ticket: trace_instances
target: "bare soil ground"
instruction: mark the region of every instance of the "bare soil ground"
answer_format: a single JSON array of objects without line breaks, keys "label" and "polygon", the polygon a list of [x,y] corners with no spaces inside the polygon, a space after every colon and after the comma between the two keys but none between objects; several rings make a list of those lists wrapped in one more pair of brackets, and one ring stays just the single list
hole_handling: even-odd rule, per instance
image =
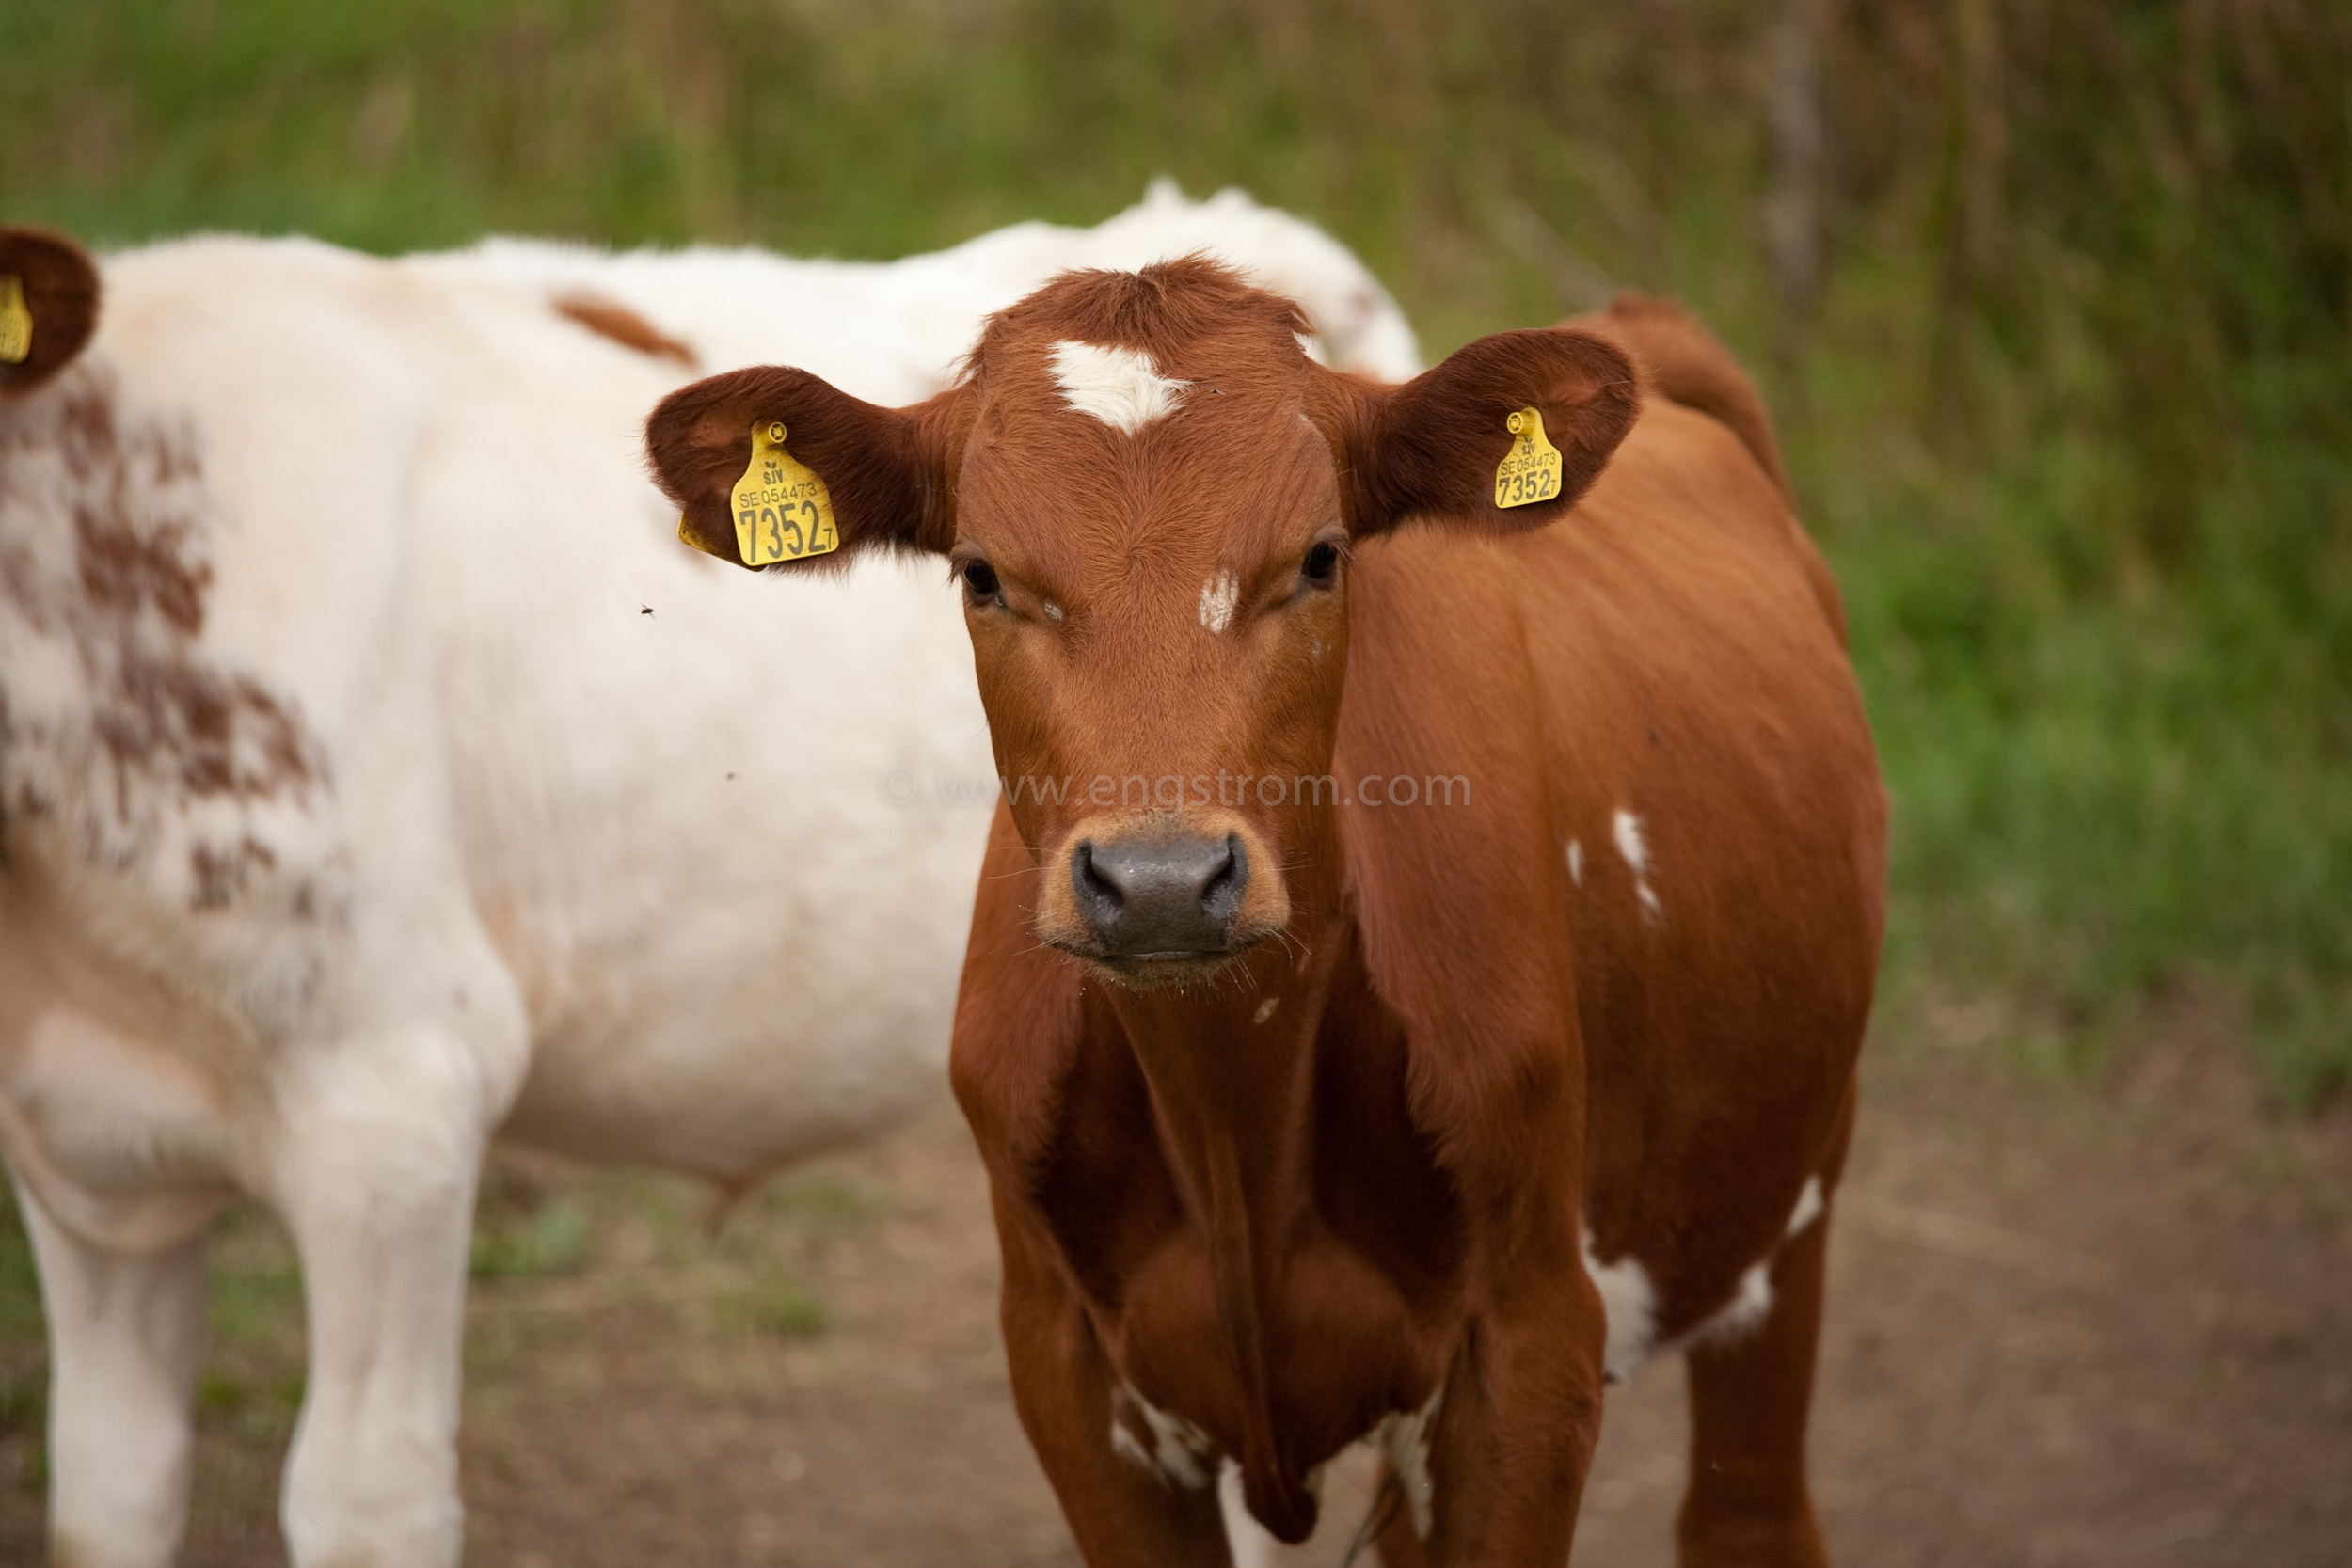
[{"label": "bare soil ground", "polygon": [[[1835,1559],[1842,1564],[2337,1568],[2352,1563],[2352,1105],[2296,1120],[2264,1111],[2216,1021],[2188,1016],[2100,1085],[2046,1085],[1958,1050],[1871,1058],[1856,1153],[1837,1209],[1830,1314],[1812,1441],[1817,1494]],[[960,1121],[945,1107],[885,1143],[784,1179],[707,1230],[699,1192],[667,1180],[501,1156],[487,1187],[469,1316],[464,1458],[470,1563],[548,1568],[665,1564],[1068,1565],[1076,1558],[1012,1414],[993,1322],[995,1262],[980,1172]],[[202,1443],[188,1568],[279,1563],[274,1489],[300,1386],[299,1295],[282,1243],[257,1221],[234,1223],[216,1254],[215,1348],[203,1385]],[[1581,1566],[1669,1563],[1684,1435],[1678,1363],[1662,1362],[1613,1397],[1574,1559]],[[39,1338],[18,1318],[0,1346],[0,1563],[40,1560]],[[1353,1529],[1360,1479],[1342,1478],[1327,1509],[1341,1544]]]}]

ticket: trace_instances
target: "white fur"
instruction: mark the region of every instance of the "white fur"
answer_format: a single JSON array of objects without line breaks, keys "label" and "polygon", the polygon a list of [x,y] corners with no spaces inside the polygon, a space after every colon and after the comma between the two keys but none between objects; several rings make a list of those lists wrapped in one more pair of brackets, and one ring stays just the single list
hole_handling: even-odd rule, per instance
[{"label": "white fur", "polygon": [[1249,1513],[1246,1500],[1243,1477],[1238,1462],[1228,1456],[1220,1461],[1216,1480],[1219,1507],[1233,1568],[1276,1568],[1286,1554],[1282,1544]]},{"label": "white fur", "polygon": [[1822,1185],[1820,1176],[1807,1177],[1785,1230],[1786,1238],[1794,1238],[1820,1216],[1825,1207]]},{"label": "white fur", "polygon": [[[1164,1484],[1198,1491],[1210,1485],[1214,1478],[1212,1464],[1217,1454],[1214,1443],[1200,1428],[1181,1415],[1159,1409],[1123,1383],[1114,1392],[1111,1440],[1116,1452],[1153,1473]],[[1131,1415],[1143,1423],[1144,1434],[1136,1434],[1126,1418]]]},{"label": "white fur", "polygon": [[1630,1254],[1606,1264],[1596,1256],[1588,1227],[1581,1241],[1583,1265],[1601,1296],[1608,1321],[1603,1370],[1610,1382],[1625,1382],[1649,1359],[1656,1340],[1656,1291],[1643,1264]]},{"label": "white fur", "polygon": [[1220,634],[1230,626],[1236,605],[1239,586],[1235,576],[1228,569],[1220,568],[1203,583],[1200,597],[1199,611],[1200,622],[1213,635]]},{"label": "white fur", "polygon": [[1646,916],[1656,918],[1662,912],[1660,901],[1648,879],[1649,855],[1638,816],[1629,811],[1618,810],[1613,816],[1613,835],[1616,846],[1634,876],[1637,898]]},{"label": "white fur", "polygon": [[859,394],[884,402],[916,400],[946,388],[982,317],[1016,302],[1055,273],[1076,266],[1127,270],[1199,251],[1236,266],[1255,283],[1297,301],[1314,330],[1309,352],[1322,363],[1392,382],[1408,379],[1422,369],[1411,327],[1385,289],[1351,251],[1311,225],[1230,189],[1197,203],[1160,180],[1140,203],[1089,230],[1030,222],[1001,229],[947,250],[889,262],[809,261],[710,247],[610,254],[575,245],[500,238],[432,261],[479,274],[486,272],[547,296],[582,289],[628,306],[695,352],[702,373],[765,362],[796,364],[845,386],[857,381],[885,388]]},{"label": "white fur", "polygon": [[1386,1457],[1404,1492],[1416,1535],[1426,1541],[1434,1522],[1434,1482],[1429,1464],[1433,1430],[1445,1389],[1441,1384],[1419,1410],[1410,1414],[1391,1413],[1376,1427],[1374,1439]]},{"label": "white fur", "polygon": [[[281,1510],[294,1563],[453,1564],[460,1536],[454,1443],[465,1264],[477,1167],[488,1137],[738,1180],[882,1126],[936,1098],[987,812],[885,799],[892,768],[953,778],[993,771],[960,614],[938,570],[875,561],[834,579],[753,578],[689,552],[642,466],[641,421],[688,370],[618,346],[556,315],[549,297],[587,285],[693,346],[704,372],[771,357],[802,363],[882,404],[928,396],[990,309],[1072,262],[1130,261],[1138,223],[866,266],[702,252],[619,257],[518,242],[389,263],[300,241],[194,240],[115,257],[93,344],[51,385],[0,405],[0,1141],[35,1239],[53,1321],[52,1529],[77,1561],[167,1563],[184,1515],[190,1395],[207,1224],[241,1194],[274,1209],[297,1244],[309,1294],[310,1371]],[[201,626],[132,578],[110,604],[86,591],[76,508],[98,515],[133,556],[204,587]],[[158,673],[234,710],[206,763],[237,787],[192,787],[190,709],[141,720]],[[1270,234],[1339,280],[1328,240],[1245,202],[1235,246]],[[109,406],[122,456],[92,466],[69,412]],[[1152,212],[1165,231],[1216,228],[1213,202]]]},{"label": "white fur", "polygon": [[1770,1277],[1771,1259],[1755,1263],[1741,1273],[1732,1300],[1698,1326],[1681,1337],[1676,1348],[1680,1349],[1706,1344],[1721,1344],[1735,1341],[1757,1329],[1771,1311],[1774,1296]]},{"label": "white fur", "polygon": [[1056,342],[1050,356],[1053,374],[1068,406],[1128,435],[1176,410],[1184,383],[1162,376],[1148,353],[1130,348],[1064,341]]}]

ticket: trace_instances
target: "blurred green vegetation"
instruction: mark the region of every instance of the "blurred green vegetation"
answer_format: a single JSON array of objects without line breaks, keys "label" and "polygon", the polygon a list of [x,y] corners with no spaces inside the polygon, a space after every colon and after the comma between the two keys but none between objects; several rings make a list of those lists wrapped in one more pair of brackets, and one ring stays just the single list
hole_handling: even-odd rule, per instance
[{"label": "blurred green vegetation", "polygon": [[1199,0],[1165,6],[1105,0],[17,0],[0,12],[0,212],[119,244],[200,227],[306,231],[379,250],[457,244],[488,230],[882,257],[942,245],[1016,218],[1098,221],[1166,171],[1198,194],[1232,182],[1325,223],[1390,279],[1435,355],[1480,332],[1600,304],[1618,282],[1684,295],[1765,373],[1810,521],[1838,567],[1898,813],[1884,1031],[1914,1036],[1954,1005],[1994,1000],[2037,1060],[2091,1063],[2116,1030],[2181,988],[2229,996],[2280,1094],[2306,1103],[2352,1071],[2352,10],[2336,0]]}]

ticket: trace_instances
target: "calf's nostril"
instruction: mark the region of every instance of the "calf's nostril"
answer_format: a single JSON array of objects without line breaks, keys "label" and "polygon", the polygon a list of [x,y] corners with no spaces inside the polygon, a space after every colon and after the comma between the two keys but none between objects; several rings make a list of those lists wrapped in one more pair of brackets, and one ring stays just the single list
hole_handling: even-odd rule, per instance
[{"label": "calf's nostril", "polygon": [[1073,891],[1079,910],[1089,925],[1101,929],[1118,921],[1125,901],[1121,889],[1095,863],[1095,847],[1090,840],[1078,845],[1072,862]]},{"label": "calf's nostril", "polygon": [[1203,912],[1221,925],[1230,922],[1237,911],[1247,889],[1248,870],[1247,854],[1238,835],[1229,835],[1222,847],[1223,852],[1202,887],[1200,900]]}]

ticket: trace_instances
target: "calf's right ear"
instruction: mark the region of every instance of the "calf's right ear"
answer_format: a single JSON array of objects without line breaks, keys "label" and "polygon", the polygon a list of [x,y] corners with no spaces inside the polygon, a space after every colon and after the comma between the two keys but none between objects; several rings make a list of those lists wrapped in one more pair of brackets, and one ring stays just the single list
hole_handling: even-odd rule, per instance
[{"label": "calf's right ear", "polygon": [[810,372],[794,368],[758,367],[720,374],[680,388],[657,404],[644,428],[648,460],[660,487],[681,508],[680,537],[693,547],[748,568],[739,549],[731,497],[751,462],[755,427],[786,426],[785,451],[823,481],[839,537],[838,550],[773,564],[784,569],[839,562],[873,547],[944,554],[954,544],[953,478],[962,445],[963,391],[958,388],[908,409],[884,408],[849,396]]},{"label": "calf's right ear", "polygon": [[86,345],[97,324],[101,286],[96,267],[80,245],[65,235],[32,228],[0,227],[0,400],[17,397],[40,385],[71,362]]}]

